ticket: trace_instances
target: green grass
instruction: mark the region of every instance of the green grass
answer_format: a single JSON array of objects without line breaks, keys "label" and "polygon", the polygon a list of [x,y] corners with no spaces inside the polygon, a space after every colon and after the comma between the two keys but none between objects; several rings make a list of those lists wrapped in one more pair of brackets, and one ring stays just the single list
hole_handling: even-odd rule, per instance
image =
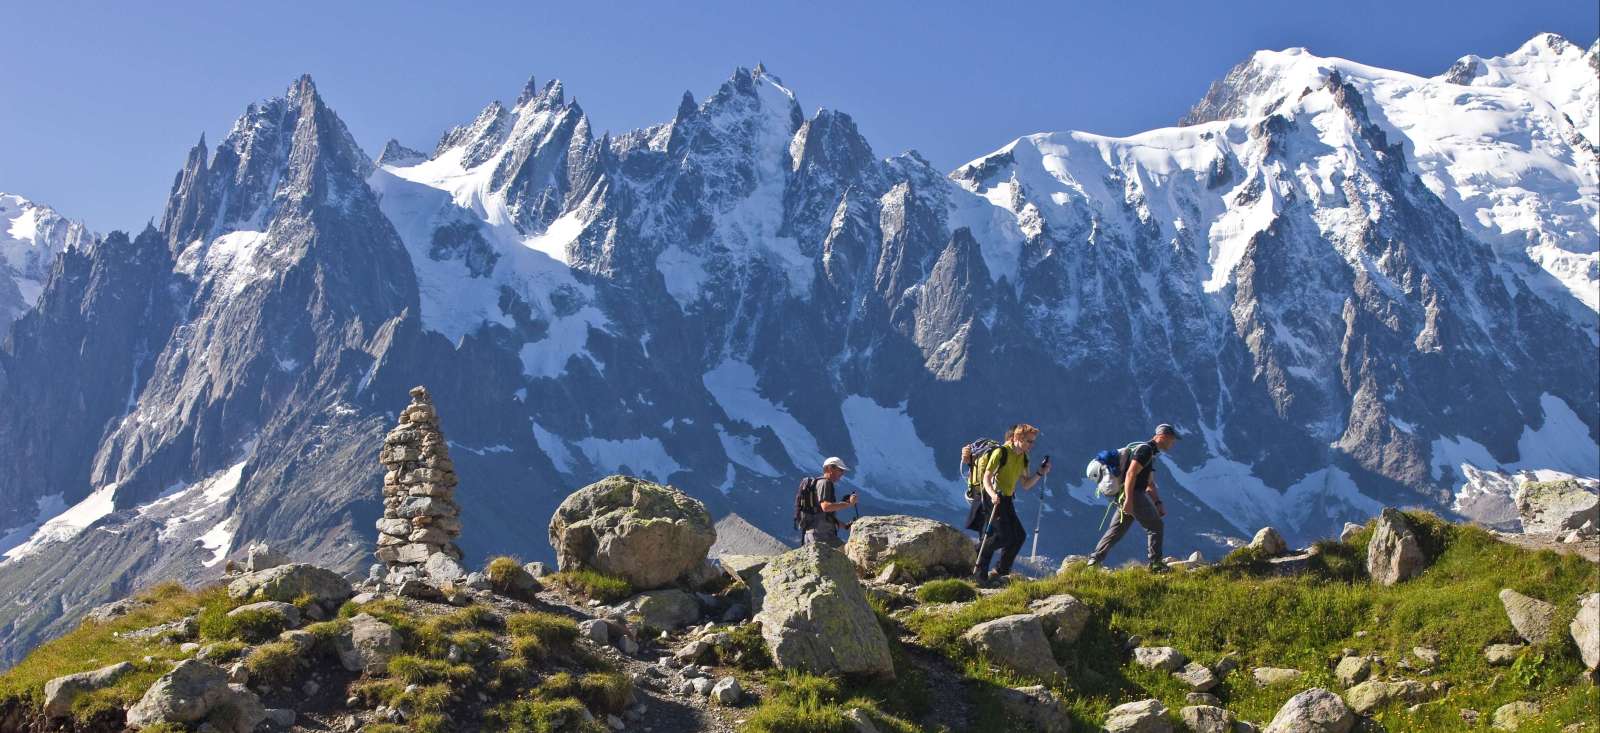
[{"label": "green grass", "polygon": [[737,626],[727,632],[731,642],[723,647],[717,647],[715,651],[719,663],[747,670],[762,670],[771,668],[773,661],[762,636],[759,625],[751,623]]},{"label": "green grass", "polygon": [[[509,556],[497,556],[489,561],[486,567],[485,575],[489,580],[494,591],[502,595],[511,596],[513,592],[512,580],[517,577],[526,574],[521,562],[516,558]],[[533,588],[539,587],[536,579]]]},{"label": "green grass", "polygon": [[768,695],[740,729],[741,733],[855,733],[856,727],[845,715],[851,708],[859,708],[867,714],[878,730],[899,733],[911,733],[920,729],[906,720],[882,711],[882,704],[869,695],[846,694],[846,690],[854,688],[835,677],[789,672],[771,674],[767,681]]},{"label": "green grass", "polygon": [[606,729],[602,723],[594,720],[586,721],[584,704],[574,698],[553,701],[530,699],[515,700],[497,707],[489,716],[494,729],[510,733],[604,733]]},{"label": "green grass", "polygon": [[250,674],[251,683],[259,682],[274,685],[286,683],[295,678],[301,661],[297,646],[290,642],[273,642],[256,647],[244,658],[244,666]]},{"label": "green grass", "polygon": [[968,581],[957,579],[941,579],[926,582],[916,589],[916,598],[920,601],[927,603],[943,603],[971,601],[977,597],[976,588]]},{"label": "green grass", "polygon": [[627,676],[619,672],[596,672],[580,675],[561,672],[546,678],[534,692],[537,697],[548,700],[558,700],[562,698],[576,698],[598,714],[621,714],[631,698],[632,684]]},{"label": "green grass", "polygon": [[613,603],[634,595],[634,590],[626,580],[589,569],[563,571],[549,576],[549,580],[575,594],[604,603]]},{"label": "green grass", "polygon": [[230,616],[230,612],[249,601],[235,600],[223,592],[208,594],[202,599],[198,620],[198,631],[201,639],[218,641],[236,640],[251,644],[258,644],[275,638],[284,628],[282,617],[269,612],[256,610],[246,611]]},{"label": "green grass", "polygon": [[[1053,686],[1068,702],[1079,727],[1098,727],[1111,706],[1145,697],[1159,697],[1172,711],[1184,707],[1184,689],[1168,675],[1128,664],[1120,646],[1129,633],[1142,636],[1146,645],[1172,645],[1199,663],[1213,664],[1226,653],[1236,655],[1242,664],[1215,692],[1241,719],[1265,723],[1292,694],[1316,685],[1340,691],[1330,666],[1343,647],[1386,657],[1392,664],[1382,672],[1429,682],[1441,678],[1454,685],[1446,701],[1411,712],[1398,703],[1377,715],[1390,730],[1449,731],[1460,729],[1459,708],[1474,708],[1488,717],[1502,703],[1523,699],[1539,701],[1550,711],[1600,707],[1600,691],[1578,681],[1581,668],[1564,624],[1575,612],[1578,593],[1594,589],[1595,567],[1578,557],[1529,552],[1498,542],[1480,529],[1450,525],[1428,515],[1407,514],[1415,531],[1436,560],[1422,576],[1389,588],[1351,579],[1364,564],[1369,527],[1349,545],[1326,544],[1311,573],[1292,577],[1257,577],[1259,556],[1237,551],[1217,569],[1154,575],[1141,568],[1107,573],[1075,567],[1053,578],[1015,585],[951,613],[916,611],[907,620],[922,642],[963,662],[974,681],[1008,685],[1043,681],[998,676],[961,644],[960,635],[976,623],[1027,610],[1028,601],[1065,591],[1087,603],[1095,612],[1078,643],[1054,649],[1069,679]],[[1480,651],[1489,643],[1512,641],[1514,634],[1496,594],[1506,586],[1557,604],[1560,635],[1526,673],[1488,667]],[[1409,673],[1391,666],[1419,644],[1437,648],[1443,658],[1432,676]],[[1254,666],[1294,667],[1306,672],[1300,683],[1261,690],[1248,677]]]}]

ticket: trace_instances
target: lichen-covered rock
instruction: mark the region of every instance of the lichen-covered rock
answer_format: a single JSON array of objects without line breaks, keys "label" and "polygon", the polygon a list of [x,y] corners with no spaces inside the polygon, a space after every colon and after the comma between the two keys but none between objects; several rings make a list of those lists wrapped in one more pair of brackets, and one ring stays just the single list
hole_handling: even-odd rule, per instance
[{"label": "lichen-covered rock", "polygon": [[1171,733],[1172,725],[1167,715],[1168,709],[1158,700],[1153,698],[1115,706],[1109,712],[1102,728],[1109,733]]},{"label": "lichen-covered rock", "polygon": [[1303,674],[1301,670],[1289,668],[1259,667],[1252,671],[1253,678],[1256,684],[1263,687],[1297,681]]},{"label": "lichen-covered rock", "polygon": [[1514,731],[1518,730],[1531,719],[1539,715],[1541,708],[1537,703],[1525,701],[1514,701],[1503,705],[1496,709],[1492,717],[1492,726],[1494,730],[1509,731]]},{"label": "lichen-covered rock", "polygon": [[613,475],[587,486],[568,496],[555,511],[549,526],[549,536],[562,570],[588,568],[626,579],[635,589],[661,588],[701,566],[717,536],[705,506],[678,489],[627,476]]},{"label": "lichen-covered rock", "polygon": [[1088,605],[1068,594],[1058,594],[1030,602],[1028,611],[1039,617],[1046,634],[1063,643],[1073,643],[1079,638],[1092,613]]},{"label": "lichen-covered rock", "polygon": [[1175,671],[1182,667],[1187,661],[1187,657],[1173,647],[1138,647],[1133,650],[1134,662],[1142,667],[1169,672]]},{"label": "lichen-covered rock", "polygon": [[1180,710],[1180,716],[1187,730],[1193,733],[1233,733],[1236,720],[1232,712],[1220,707],[1209,705],[1194,705],[1185,707]]},{"label": "lichen-covered rock", "polygon": [[1288,549],[1286,541],[1275,528],[1269,526],[1259,529],[1248,546],[1270,555],[1280,555],[1286,553]]},{"label": "lichen-covered rock", "polygon": [[1372,580],[1386,586],[1391,586],[1415,576],[1426,567],[1427,559],[1415,534],[1411,529],[1403,514],[1394,508],[1384,508],[1376,522],[1376,527],[1367,547],[1367,571]]},{"label": "lichen-covered rock", "polygon": [[1512,664],[1526,646],[1522,644],[1500,644],[1489,644],[1484,650],[1484,656],[1487,663],[1492,666],[1502,666]]},{"label": "lichen-covered rock", "polygon": [[162,723],[194,724],[203,722],[224,733],[251,733],[266,717],[265,711],[256,695],[242,685],[230,684],[227,672],[212,664],[195,660],[185,660],[155,682],[127,713],[126,720],[128,726],[136,730]]},{"label": "lichen-covered rock", "polygon": [[149,602],[133,598],[123,598],[96,607],[86,614],[85,618],[90,621],[101,623],[105,623],[121,617],[133,611],[151,606]]},{"label": "lichen-covered rock", "polygon": [[1340,660],[1335,670],[1335,676],[1342,686],[1348,688],[1360,683],[1370,675],[1372,664],[1370,657],[1364,656],[1346,656]]},{"label": "lichen-covered rock", "polygon": [[1219,681],[1216,675],[1208,668],[1203,665],[1190,661],[1177,671],[1173,672],[1174,677],[1185,684],[1191,691],[1203,693],[1215,688]]},{"label": "lichen-covered rock", "polygon": [[955,572],[969,571],[976,553],[975,545],[956,527],[927,518],[903,515],[864,516],[851,524],[849,539],[844,547],[845,554],[859,567],[868,572],[875,572],[888,562],[896,562],[901,572],[912,572],[913,578],[919,580],[932,570],[940,568]]},{"label": "lichen-covered rock", "polygon": [[1030,729],[1042,733],[1068,733],[1072,727],[1067,708],[1060,698],[1047,687],[1036,685],[1016,688],[1001,688],[996,691],[998,699],[1009,717],[1026,722]]},{"label": "lichen-covered rock", "polygon": [[111,685],[134,668],[130,662],[120,662],[96,670],[68,675],[49,680],[45,685],[43,691],[44,695],[43,712],[47,718],[59,718],[68,716],[71,712],[71,706],[79,696]]},{"label": "lichen-covered rock", "polygon": [[1579,608],[1569,626],[1571,636],[1579,650],[1580,656],[1592,678],[1600,667],[1600,593],[1589,593],[1581,598]]},{"label": "lichen-covered rock", "polygon": [[614,612],[623,616],[638,616],[641,622],[654,628],[664,630],[676,630],[695,623],[700,618],[700,605],[693,595],[678,589],[665,589],[637,594],[614,608]]},{"label": "lichen-covered rock", "polygon": [[1576,481],[1568,479],[1564,480],[1525,483],[1517,490],[1514,499],[1524,532],[1548,532],[1553,533],[1582,528],[1586,522],[1600,523],[1600,495],[1588,490]]},{"label": "lichen-covered rock", "polygon": [[1429,691],[1426,685],[1413,680],[1386,681],[1373,679],[1356,685],[1346,692],[1345,699],[1351,708],[1358,714],[1366,715],[1394,701],[1400,701],[1410,705],[1424,701],[1428,696]]},{"label": "lichen-covered rock", "polygon": [[1266,733],[1346,733],[1354,727],[1357,717],[1339,696],[1323,688],[1312,688],[1290,698],[1280,709],[1266,728]]},{"label": "lichen-covered rock", "polygon": [[1554,632],[1557,609],[1554,605],[1538,599],[1530,597],[1510,589],[1504,589],[1498,594],[1510,622],[1521,638],[1533,644],[1540,644],[1549,639]]},{"label": "lichen-covered rock", "polygon": [[894,670],[886,637],[856,577],[854,565],[842,553],[824,545],[807,545],[770,559],[759,575],[766,594],[758,617],[764,641],[777,667],[784,669],[798,669],[815,673],[851,673],[893,678]]},{"label": "lichen-covered rock", "polygon": [[1049,680],[1061,676],[1062,670],[1054,658],[1039,618],[1031,614],[1016,614],[976,624],[962,636],[978,653],[991,662],[1020,673]]},{"label": "lichen-covered rock", "polygon": [[252,543],[246,548],[243,566],[244,572],[255,572],[286,564],[290,561],[283,553],[277,551],[264,542],[257,541]]},{"label": "lichen-covered rock", "polygon": [[336,638],[335,645],[340,662],[347,670],[372,675],[386,674],[388,661],[402,651],[402,640],[398,632],[391,626],[366,613],[360,613],[350,619],[350,629]]},{"label": "lichen-covered rock", "polygon": [[335,609],[354,594],[351,585],[344,577],[329,570],[308,564],[287,564],[239,576],[228,585],[228,593],[231,598],[268,600],[291,603],[305,594],[329,610]]}]

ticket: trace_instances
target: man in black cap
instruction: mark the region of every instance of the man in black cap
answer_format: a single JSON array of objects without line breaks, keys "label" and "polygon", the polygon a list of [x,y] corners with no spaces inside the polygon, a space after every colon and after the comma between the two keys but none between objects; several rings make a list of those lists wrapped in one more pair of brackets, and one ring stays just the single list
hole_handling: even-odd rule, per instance
[{"label": "man in black cap", "polygon": [[1129,445],[1121,451],[1123,455],[1122,475],[1123,489],[1116,517],[1098,543],[1090,557],[1089,566],[1101,566],[1113,545],[1125,535],[1135,521],[1145,528],[1148,536],[1149,565],[1152,572],[1165,572],[1168,568],[1163,559],[1162,549],[1165,509],[1158,493],[1154,473],[1156,453],[1168,451],[1179,438],[1177,431],[1169,424],[1164,423],[1157,426],[1150,440]]}]

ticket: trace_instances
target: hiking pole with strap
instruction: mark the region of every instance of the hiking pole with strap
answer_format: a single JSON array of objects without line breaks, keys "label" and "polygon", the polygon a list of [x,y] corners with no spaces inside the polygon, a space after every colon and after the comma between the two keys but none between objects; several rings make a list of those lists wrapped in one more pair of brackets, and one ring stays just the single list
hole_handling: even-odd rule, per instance
[{"label": "hiking pole with strap", "polygon": [[[1042,510],[1047,487],[1047,475],[1041,475],[1040,494],[1038,504],[1030,557],[1030,563],[1037,563],[1037,548],[1042,516]],[[1049,465],[1050,456],[1046,455],[1041,465],[1041,471]]]}]

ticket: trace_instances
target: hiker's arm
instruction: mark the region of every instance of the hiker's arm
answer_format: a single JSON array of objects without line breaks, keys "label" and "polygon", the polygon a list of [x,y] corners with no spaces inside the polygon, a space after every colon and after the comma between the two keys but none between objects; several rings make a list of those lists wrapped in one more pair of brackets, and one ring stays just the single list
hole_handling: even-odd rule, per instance
[{"label": "hiker's arm", "polygon": [[1047,462],[1036,472],[1030,476],[1021,477],[1020,482],[1023,488],[1029,490],[1049,472],[1050,468]]},{"label": "hiker's arm", "polygon": [[1124,487],[1122,505],[1122,510],[1131,514],[1133,510],[1135,479],[1143,469],[1143,465],[1136,459],[1130,459],[1130,464],[1124,478]]},{"label": "hiker's arm", "polygon": [[1163,503],[1160,498],[1157,489],[1156,475],[1153,471],[1148,482],[1146,491],[1152,501],[1157,509],[1160,516],[1165,516],[1166,512]]},{"label": "hiker's arm", "polygon": [[996,484],[998,472],[998,465],[994,468],[986,471],[983,476],[982,483],[985,492],[992,503],[998,503],[999,497]]},{"label": "hiker's arm", "polygon": [[852,494],[848,501],[840,502],[820,501],[819,505],[822,511],[831,513],[843,510],[854,506],[857,502],[857,496]]}]

